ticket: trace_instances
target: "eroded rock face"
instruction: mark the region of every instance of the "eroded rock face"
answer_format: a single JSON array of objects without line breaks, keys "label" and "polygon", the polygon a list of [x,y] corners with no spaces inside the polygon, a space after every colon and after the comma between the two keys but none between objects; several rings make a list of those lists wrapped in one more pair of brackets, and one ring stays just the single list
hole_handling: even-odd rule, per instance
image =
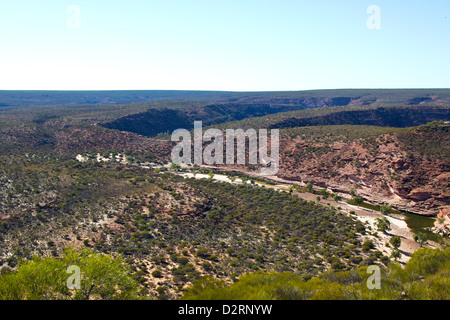
[{"label": "eroded rock face", "polygon": [[341,141],[332,143],[328,147],[323,143],[299,139],[281,141],[282,154],[278,176],[281,178],[305,183],[310,182],[317,186],[326,187],[334,192],[348,193],[352,187],[357,193],[372,202],[378,204],[390,204],[396,209],[424,215],[438,215],[440,207],[450,204],[450,159],[445,159],[420,156],[405,150],[395,134],[387,134],[376,137],[370,145],[365,139],[358,139],[346,142]]},{"label": "eroded rock face", "polygon": [[424,188],[420,187],[422,188],[417,188],[412,190],[412,191],[405,197],[414,201],[424,201],[430,199],[434,190],[427,189],[426,187]]},{"label": "eroded rock face", "polygon": [[435,224],[433,228],[430,230],[442,236],[450,236],[450,206],[446,206],[439,209],[439,214],[437,215],[437,219],[435,220]]}]

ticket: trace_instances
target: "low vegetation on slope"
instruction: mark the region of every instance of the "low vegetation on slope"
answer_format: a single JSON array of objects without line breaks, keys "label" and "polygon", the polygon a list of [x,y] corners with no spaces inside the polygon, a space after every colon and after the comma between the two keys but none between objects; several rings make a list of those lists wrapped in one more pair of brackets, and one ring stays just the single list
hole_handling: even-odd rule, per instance
[{"label": "low vegetation on slope", "polygon": [[367,272],[367,267],[362,267],[348,271],[335,272],[331,271],[323,273],[309,280],[305,280],[298,276],[288,272],[281,273],[269,272],[259,272],[247,274],[240,277],[238,281],[230,285],[211,278],[204,278],[195,282],[184,294],[183,299],[190,300],[247,300],[337,300],[385,299],[394,300],[449,300],[450,280],[450,248],[443,250],[421,249],[415,252],[404,268],[395,263],[381,269],[380,285],[379,290],[367,284],[374,284],[374,280],[369,279],[373,271]]},{"label": "low vegetation on slope", "polygon": [[343,125],[368,125],[388,127],[404,127],[415,126],[433,121],[445,120],[449,120],[450,108],[446,105],[381,105],[376,104],[372,105],[349,105],[329,107],[317,107],[294,111],[278,113],[260,117],[248,118],[238,121],[232,121],[214,126],[222,129],[229,128],[241,128],[245,129],[252,128],[269,128],[278,129],[308,126]]},{"label": "low vegetation on slope", "polygon": [[246,272],[258,270],[289,271],[306,276],[316,274],[327,269],[346,270],[355,266],[386,262],[390,259],[373,249],[362,247],[365,226],[354,218],[345,216],[335,209],[308,202],[286,192],[248,185],[234,185],[203,179],[186,179],[171,173],[156,173],[146,169],[114,163],[77,162],[72,160],[16,157],[13,164],[2,166],[0,200],[0,263],[3,271],[15,268],[22,259],[31,259],[33,255],[59,257],[66,246],[89,247],[101,253],[123,255],[149,293],[167,298],[179,296],[185,285],[205,274],[229,280]]},{"label": "low vegetation on slope", "polygon": [[415,126],[438,120],[448,120],[449,116],[450,108],[444,106],[440,107],[434,106],[394,106],[386,107],[374,106],[370,108],[360,108],[353,110],[346,110],[340,111],[338,107],[334,112],[317,116],[309,117],[299,117],[294,116],[270,125],[269,128],[303,127],[304,126],[331,125],[341,125],[345,124],[354,125],[366,125],[396,127],[408,127]]},{"label": "low vegetation on slope", "polygon": [[[373,271],[368,271],[367,265],[346,271],[328,271],[308,279],[290,272],[271,272],[259,271],[242,275],[231,284],[207,275],[201,278],[184,290],[182,299],[187,300],[307,300],[356,300],[379,299],[402,300],[447,300],[450,287],[450,247],[444,250],[421,249],[415,252],[404,268],[395,263],[381,268],[379,287],[373,286],[377,283],[371,278]],[[31,260],[21,262],[16,271],[3,272],[0,278],[0,300],[22,299],[45,300],[53,299],[64,300],[85,300],[146,299],[151,298],[124,261],[123,257],[96,253],[89,249],[75,250],[71,248],[66,248],[62,257],[58,258],[51,257],[43,258],[35,257]],[[78,267],[80,278],[74,278],[73,267]],[[158,287],[161,296],[165,291],[164,287]]]}]

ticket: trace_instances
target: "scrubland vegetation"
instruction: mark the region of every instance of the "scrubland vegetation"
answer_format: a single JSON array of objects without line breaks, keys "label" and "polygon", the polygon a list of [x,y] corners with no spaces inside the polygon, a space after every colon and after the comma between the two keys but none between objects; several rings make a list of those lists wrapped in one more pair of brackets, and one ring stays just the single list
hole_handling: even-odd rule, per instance
[{"label": "scrubland vegetation", "polygon": [[127,258],[143,284],[151,291],[154,278],[151,273],[157,269],[161,274],[160,283],[168,287],[168,292],[178,294],[185,284],[206,274],[226,279],[234,278],[246,272],[257,270],[290,271],[300,274],[316,274],[327,269],[345,270],[355,265],[372,263],[380,258],[375,254],[362,252],[360,238],[365,231],[364,226],[356,219],[345,216],[334,209],[308,202],[288,193],[251,185],[235,185],[204,179],[185,179],[171,173],[155,173],[135,167],[128,167],[115,163],[81,163],[70,160],[45,160],[33,158],[16,158],[13,163],[3,167],[2,178],[5,183],[1,211],[4,218],[1,225],[1,262],[6,269],[15,267],[23,259],[31,259],[32,255],[56,256],[62,255],[62,248],[71,244],[88,247],[107,254],[119,253]]},{"label": "scrubland vegetation", "polygon": [[[375,280],[371,279],[372,272],[365,266],[345,271],[327,271],[311,278],[297,275],[291,272],[273,272],[259,271],[242,275],[231,283],[209,276],[205,276],[197,280],[183,292],[183,300],[350,300],[370,300],[375,299],[404,300],[447,300],[450,283],[450,248],[444,250],[421,249],[415,252],[404,268],[394,262],[381,269],[379,287],[370,286]],[[118,299],[151,299],[121,256],[114,258],[108,255],[95,253],[88,249],[77,251],[67,247],[62,258],[43,258],[35,257],[30,260],[21,262],[16,271],[5,271],[0,278],[0,299],[31,299],[35,300],[58,299],[68,300],[103,299],[113,300]],[[72,281],[68,268],[74,265],[80,266],[80,279],[77,287],[68,288],[67,283]],[[166,294],[166,287],[157,287],[160,297]],[[153,276],[159,278],[160,274],[153,272]]]},{"label": "scrubland vegetation", "polygon": [[[356,120],[359,112],[375,112],[380,106],[337,105],[356,101],[370,105],[376,100],[370,91],[344,91],[345,96],[335,96],[337,92],[281,93],[185,93],[192,101],[154,101],[180,97],[181,93],[156,93],[146,96],[141,92],[128,92],[129,96],[115,93],[108,102],[102,94],[90,93],[83,96],[57,95],[52,105],[38,106],[38,102],[50,99],[32,91],[25,95],[31,100],[17,104],[18,93],[12,93],[0,102],[0,285],[0,299],[344,299],[448,299],[449,251],[423,249],[416,252],[404,268],[371,245],[366,226],[353,216],[344,215],[340,209],[300,198],[292,192],[282,192],[269,187],[275,182],[239,172],[227,172],[228,177],[262,182],[265,186],[219,182],[212,179],[183,178],[173,172],[181,169],[177,167],[152,169],[140,167],[143,162],[167,163],[173,145],[164,134],[173,127],[199,117],[220,128],[281,128],[281,159],[290,176],[306,164],[312,164],[327,180],[338,176],[339,169],[347,166],[354,177],[367,177],[370,172],[364,161],[372,158],[388,162],[392,152],[381,151],[380,146],[394,146],[414,175],[401,176],[402,166],[387,172],[391,178],[404,186],[423,186],[426,177],[423,172],[411,170],[427,162],[437,176],[449,168],[449,126],[441,122],[409,128],[341,122],[332,124],[331,118]],[[382,107],[399,115],[423,92],[383,92],[383,97],[394,103]],[[366,267],[377,264],[382,269],[382,289],[368,291]],[[81,288],[75,291],[67,287],[67,267],[78,265],[81,271]],[[351,150],[346,160],[336,153],[336,144],[360,144],[365,153],[358,158],[357,150]],[[159,117],[166,117],[164,126],[151,128],[146,137],[136,133],[151,120],[160,124]],[[95,161],[97,152],[102,156],[123,154],[127,161]],[[446,107],[427,109],[426,103],[419,108],[429,115],[436,111],[438,121]],[[331,196],[337,201],[343,199],[321,187],[317,192],[319,199]],[[356,193],[349,202],[357,204],[365,200]],[[191,168],[200,173],[213,174],[217,172],[210,169]],[[441,178],[431,186],[437,190],[443,189]],[[291,127],[305,120],[310,127]],[[88,156],[84,162],[75,160],[78,154]],[[129,98],[137,96],[138,100],[128,104]],[[137,127],[120,127],[130,122]],[[304,189],[313,192],[311,182]],[[166,139],[155,139],[158,134]],[[290,161],[294,167],[285,166]]]},{"label": "scrubland vegetation", "polygon": [[450,248],[443,250],[420,249],[414,253],[404,268],[394,263],[382,268],[379,289],[368,286],[367,282],[372,283],[371,272],[367,272],[367,267],[362,267],[348,271],[331,271],[325,272],[316,277],[307,280],[288,272],[279,273],[271,272],[258,272],[244,275],[235,283],[228,285],[223,282],[210,278],[204,278],[194,283],[184,294],[183,299],[217,300],[244,300],[248,299],[277,300],[360,300],[375,299],[404,300],[429,300],[448,299],[448,291],[450,287]]}]

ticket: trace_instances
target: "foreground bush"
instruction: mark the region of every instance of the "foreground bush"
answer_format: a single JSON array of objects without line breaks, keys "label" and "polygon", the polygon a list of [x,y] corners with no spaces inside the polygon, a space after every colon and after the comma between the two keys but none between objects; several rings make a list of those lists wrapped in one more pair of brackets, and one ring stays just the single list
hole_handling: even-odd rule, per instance
[{"label": "foreground bush", "polygon": [[[78,251],[68,248],[61,259],[53,258],[43,258],[35,257],[31,260],[20,263],[16,271],[6,271],[0,277],[0,300],[25,300],[72,299],[134,299],[138,297],[139,285],[130,273],[129,267],[120,257],[114,258],[108,255],[94,253],[88,249]],[[70,285],[76,284],[73,275],[73,271],[68,273],[68,266],[78,266],[81,274],[79,288],[69,289],[68,280]]]},{"label": "foreground bush", "polygon": [[241,299],[260,300],[273,299],[278,300],[301,299],[323,300],[376,299],[409,299],[413,300],[430,299],[450,299],[450,247],[444,250],[423,248],[415,252],[404,268],[396,263],[391,264],[385,268],[381,268],[381,288],[369,290],[366,282],[371,274],[367,273],[367,267],[361,267],[357,270],[338,272],[326,272],[307,281],[289,272],[279,273],[258,272],[244,275],[235,283],[227,286],[224,281],[215,280],[211,277],[205,277],[193,284],[184,294],[183,299],[190,300],[208,300],[213,299],[230,300]]}]

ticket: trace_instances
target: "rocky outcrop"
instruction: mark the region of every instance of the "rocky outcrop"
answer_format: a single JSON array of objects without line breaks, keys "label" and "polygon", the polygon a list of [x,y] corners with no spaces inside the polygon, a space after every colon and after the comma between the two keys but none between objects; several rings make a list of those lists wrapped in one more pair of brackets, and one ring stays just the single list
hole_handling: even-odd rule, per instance
[{"label": "rocky outcrop", "polygon": [[[369,144],[367,139],[357,139],[344,142],[339,140],[328,145],[321,143],[319,139],[297,138],[293,140],[283,140],[281,144],[282,154],[278,177],[292,181],[309,182],[321,187],[325,187],[334,192],[349,193],[350,189],[355,189],[357,194],[376,204],[389,204],[399,210],[425,215],[435,216],[439,213],[439,209],[450,204],[450,160],[445,157],[434,157],[415,154],[408,150],[398,138],[397,134],[385,134],[371,139]],[[417,132],[416,135],[426,135],[427,133]],[[429,138],[437,139],[431,136]]]},{"label": "rocky outcrop", "polygon": [[430,230],[433,232],[438,234],[442,236],[450,236],[450,205],[439,209],[439,215],[438,213],[437,218],[435,221],[435,226]]}]

